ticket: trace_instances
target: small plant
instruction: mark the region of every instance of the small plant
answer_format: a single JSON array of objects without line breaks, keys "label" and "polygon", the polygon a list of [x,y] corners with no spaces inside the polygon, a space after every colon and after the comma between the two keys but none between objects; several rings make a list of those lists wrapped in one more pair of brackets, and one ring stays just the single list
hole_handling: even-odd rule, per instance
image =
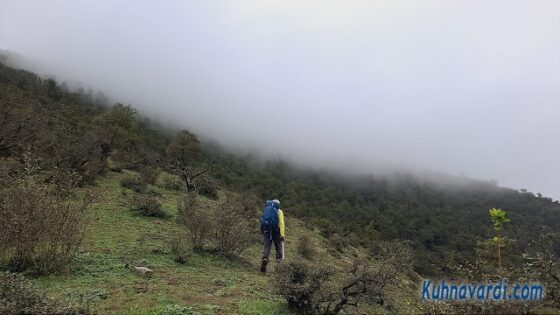
[{"label": "small plant", "polygon": [[146,166],[140,169],[140,178],[143,183],[153,185],[155,184],[158,178],[159,172],[157,169],[150,167]]},{"label": "small plant", "polygon": [[311,259],[316,253],[315,245],[312,239],[306,234],[302,236],[299,239],[296,250],[298,254],[307,259]]},{"label": "small plant", "polygon": [[212,280],[212,284],[215,286],[222,286],[222,287],[227,285],[227,281],[221,278],[216,278]]},{"label": "small plant", "polygon": [[211,231],[212,231],[213,219],[212,210],[201,206],[197,201],[197,193],[191,192],[185,195],[178,205],[179,213],[177,218],[178,222],[184,225],[190,232],[191,242],[195,250],[201,250],[206,242],[209,240]]},{"label": "small plant", "polygon": [[109,166],[109,171],[111,172],[118,173],[122,173],[122,168],[119,166]]},{"label": "small plant", "polygon": [[88,314],[89,310],[82,306],[77,306],[65,301],[58,301],[47,298],[45,294],[36,287],[31,284],[25,277],[20,274],[5,272],[0,272],[0,314]]},{"label": "small plant", "polygon": [[93,184],[95,179],[96,178],[100,176],[105,174],[107,172],[108,164],[106,159],[96,159],[89,162],[84,166],[85,170],[85,172],[83,172],[82,177],[83,182],[90,184]]},{"label": "small plant", "polygon": [[350,243],[346,237],[342,236],[341,237],[338,233],[334,233],[329,236],[329,241],[331,246],[330,249],[334,251],[338,251],[340,253],[344,252],[344,249],[348,247]]},{"label": "small plant", "polygon": [[492,240],[495,244],[497,249],[497,255],[498,265],[501,270],[502,266],[502,257],[501,250],[505,245],[505,239],[501,236],[501,232],[505,223],[512,221],[506,217],[507,212],[503,210],[495,208],[489,209],[489,214],[496,234]]},{"label": "small plant", "polygon": [[119,186],[130,189],[138,193],[142,193],[144,192],[146,188],[146,184],[140,180],[134,177],[129,176],[122,179]]},{"label": "small plant", "polygon": [[137,195],[133,197],[132,204],[132,210],[143,216],[154,217],[158,217],[163,218],[168,216],[166,212],[161,209],[161,205],[155,196],[151,195]]},{"label": "small plant", "polygon": [[156,182],[158,186],[170,190],[178,190],[176,191],[186,190],[186,187],[184,183],[179,176],[169,174],[165,172],[161,172]]},{"label": "small plant", "polygon": [[315,314],[317,309],[323,286],[334,274],[332,270],[323,268],[319,269],[312,268],[311,265],[301,260],[295,260],[279,266],[279,271],[275,277],[278,293],[282,295],[286,299],[289,308],[301,314]]},{"label": "small plant", "polygon": [[171,250],[174,255],[174,259],[177,263],[181,264],[185,264],[191,256],[193,249],[191,242],[191,236],[186,232],[176,234],[170,241]]}]

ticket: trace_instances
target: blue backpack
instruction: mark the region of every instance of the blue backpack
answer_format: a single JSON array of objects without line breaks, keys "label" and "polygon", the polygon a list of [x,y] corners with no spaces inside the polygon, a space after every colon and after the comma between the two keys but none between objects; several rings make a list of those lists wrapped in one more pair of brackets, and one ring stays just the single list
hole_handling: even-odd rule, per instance
[{"label": "blue backpack", "polygon": [[278,210],[279,204],[269,201],[268,201],[264,209],[263,208],[263,213],[261,219],[261,233],[269,232],[272,234],[279,234],[279,225]]}]

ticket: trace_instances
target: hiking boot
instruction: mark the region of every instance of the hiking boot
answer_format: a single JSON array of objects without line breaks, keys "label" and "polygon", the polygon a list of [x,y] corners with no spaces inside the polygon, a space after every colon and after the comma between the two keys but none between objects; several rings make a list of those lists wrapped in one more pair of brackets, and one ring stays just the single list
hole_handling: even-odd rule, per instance
[{"label": "hiking boot", "polygon": [[266,268],[268,263],[268,258],[263,258],[261,264],[261,269],[260,269],[262,273],[265,273],[266,272]]}]

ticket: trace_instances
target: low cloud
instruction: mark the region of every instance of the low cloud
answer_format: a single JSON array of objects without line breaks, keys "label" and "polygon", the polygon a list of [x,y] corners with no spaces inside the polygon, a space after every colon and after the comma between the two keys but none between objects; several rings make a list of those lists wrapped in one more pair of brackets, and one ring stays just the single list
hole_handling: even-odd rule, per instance
[{"label": "low cloud", "polygon": [[169,1],[162,3],[138,1],[0,1],[0,48],[16,52],[36,61],[31,70],[52,75],[63,81],[79,81],[124,102],[130,102],[148,115],[167,123],[188,128],[241,150],[257,150],[267,155],[277,155],[299,163],[378,172],[396,166],[431,170],[486,179],[497,179],[501,185],[523,188],[559,199],[560,147],[556,144],[560,135],[560,3],[556,1],[351,1]]}]

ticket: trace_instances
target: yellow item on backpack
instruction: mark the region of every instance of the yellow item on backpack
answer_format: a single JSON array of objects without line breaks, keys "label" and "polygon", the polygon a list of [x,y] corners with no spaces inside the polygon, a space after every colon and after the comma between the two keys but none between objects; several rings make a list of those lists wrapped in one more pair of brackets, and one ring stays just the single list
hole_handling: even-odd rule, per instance
[{"label": "yellow item on backpack", "polygon": [[285,236],[285,228],[284,215],[282,210],[280,208],[278,211],[278,223],[280,231],[280,236],[284,238]]}]

